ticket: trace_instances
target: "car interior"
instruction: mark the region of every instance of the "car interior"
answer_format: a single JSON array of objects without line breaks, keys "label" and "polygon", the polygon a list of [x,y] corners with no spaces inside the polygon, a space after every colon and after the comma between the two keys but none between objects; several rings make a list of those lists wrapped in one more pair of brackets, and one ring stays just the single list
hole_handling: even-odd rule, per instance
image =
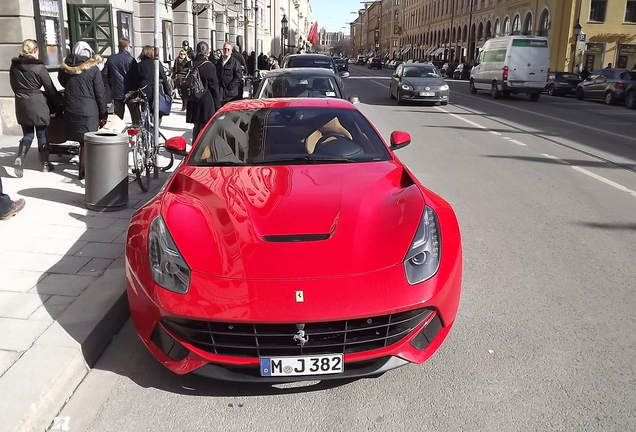
[{"label": "car interior", "polygon": [[334,80],[329,78],[306,78],[284,77],[276,77],[267,80],[264,84],[258,98],[293,97],[341,97],[336,87]]},{"label": "car interior", "polygon": [[341,161],[370,161],[390,159],[388,151],[375,132],[356,110],[344,109],[326,109],[285,107],[281,108],[226,112],[211,124],[194,150],[194,156],[189,162],[194,165],[237,164],[264,164],[282,162],[291,164],[318,161],[325,163]]}]

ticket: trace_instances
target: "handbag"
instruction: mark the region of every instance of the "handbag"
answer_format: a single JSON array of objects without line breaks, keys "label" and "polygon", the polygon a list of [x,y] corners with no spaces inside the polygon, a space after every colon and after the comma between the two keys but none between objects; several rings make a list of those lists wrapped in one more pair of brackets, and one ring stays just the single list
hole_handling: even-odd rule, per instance
[{"label": "handbag", "polygon": [[171,109],[172,99],[171,95],[165,94],[162,86],[160,86],[159,99],[159,110],[160,116],[166,116],[170,114]]}]

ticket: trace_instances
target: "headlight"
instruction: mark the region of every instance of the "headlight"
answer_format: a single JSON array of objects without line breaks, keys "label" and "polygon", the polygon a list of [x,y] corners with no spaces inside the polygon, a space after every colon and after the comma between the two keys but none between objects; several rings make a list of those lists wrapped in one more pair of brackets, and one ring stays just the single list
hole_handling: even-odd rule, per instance
[{"label": "headlight", "polygon": [[444,85],[440,86],[440,91],[444,91],[449,90],[449,85]]},{"label": "headlight", "polygon": [[181,255],[165,224],[161,216],[157,216],[150,224],[148,240],[148,255],[152,276],[156,283],[167,290],[182,294],[188,291],[190,279],[190,270],[187,264]]},{"label": "headlight", "polygon": [[441,251],[440,247],[441,242],[438,219],[436,214],[430,207],[426,206],[413,241],[406,256],[404,263],[405,270],[408,283],[412,285],[422,282],[432,277],[439,269]]},{"label": "headlight", "polygon": [[411,86],[407,84],[402,84],[401,87],[403,90],[412,90],[412,86]]}]

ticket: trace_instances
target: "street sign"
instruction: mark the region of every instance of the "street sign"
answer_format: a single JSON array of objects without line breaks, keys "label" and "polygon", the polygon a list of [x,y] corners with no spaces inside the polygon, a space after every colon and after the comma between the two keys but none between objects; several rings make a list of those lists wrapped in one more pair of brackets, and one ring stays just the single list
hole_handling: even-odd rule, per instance
[{"label": "street sign", "polygon": [[581,33],[579,37],[579,41],[584,42],[586,41],[586,34],[582,33]]}]

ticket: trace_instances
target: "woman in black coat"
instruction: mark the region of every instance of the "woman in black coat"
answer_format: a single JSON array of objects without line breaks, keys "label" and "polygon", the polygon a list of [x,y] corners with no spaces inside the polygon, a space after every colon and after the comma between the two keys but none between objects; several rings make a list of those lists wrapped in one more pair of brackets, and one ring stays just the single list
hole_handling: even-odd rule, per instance
[{"label": "woman in black coat", "polygon": [[[42,61],[38,59],[38,46],[36,41],[28,39],[23,42],[21,55],[12,59],[9,73],[10,77],[10,83],[12,90],[15,94],[15,109],[17,121],[22,127],[23,137],[20,142],[14,169],[16,177],[22,177],[24,160],[36,134],[37,136],[39,157],[43,165],[43,172],[53,171],[53,166],[49,161],[49,148],[45,130],[50,121],[50,112],[47,100],[54,106],[60,104],[62,96],[55,87]],[[39,89],[44,86],[44,93]]]},{"label": "woman in black coat", "polygon": [[84,134],[88,132],[94,132],[106,123],[107,115],[107,102],[101,72],[98,67],[98,62],[92,58],[93,51],[86,42],[80,41],[73,46],[73,53],[68,55],[61,64],[58,79],[61,85],[65,87],[64,98],[64,115],[66,136],[68,140],[80,142],[79,169],[79,180],[83,179],[85,175],[84,154]]},{"label": "woman in black coat", "polygon": [[[139,58],[138,68],[139,88],[146,86],[143,90],[148,99],[150,108],[152,114],[154,107],[154,94],[153,90],[154,86],[154,47],[147,45],[143,47],[142,52]],[[164,69],[160,64],[159,71],[159,77],[163,90],[166,95],[171,95],[172,91],[167,79]]]},{"label": "woman in black coat", "polygon": [[194,123],[192,143],[195,141],[200,132],[217,110],[221,107],[219,86],[216,69],[215,65],[208,60],[209,52],[209,45],[205,42],[199,42],[196,47],[196,56],[191,63],[193,68],[198,67],[200,77],[203,85],[208,90],[196,101],[187,101],[186,123]]}]

